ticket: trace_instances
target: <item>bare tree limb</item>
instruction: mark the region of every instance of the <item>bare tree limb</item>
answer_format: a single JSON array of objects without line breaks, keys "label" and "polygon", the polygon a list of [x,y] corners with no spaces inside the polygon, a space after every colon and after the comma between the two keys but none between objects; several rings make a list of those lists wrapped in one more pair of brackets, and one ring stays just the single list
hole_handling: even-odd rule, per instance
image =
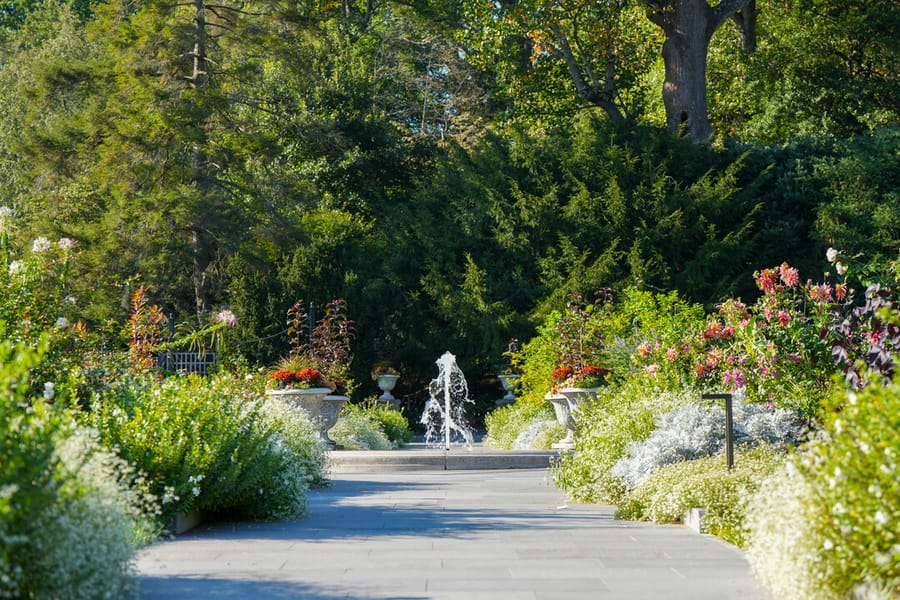
[{"label": "bare tree limb", "polygon": [[551,23],[550,28],[557,40],[562,57],[566,63],[576,88],[577,94],[583,99],[603,109],[613,121],[622,121],[624,118],[621,111],[613,100],[614,96],[608,95],[606,91],[602,91],[596,87],[588,84],[581,71],[577,60],[573,52],[567,37],[562,31],[557,23]]}]

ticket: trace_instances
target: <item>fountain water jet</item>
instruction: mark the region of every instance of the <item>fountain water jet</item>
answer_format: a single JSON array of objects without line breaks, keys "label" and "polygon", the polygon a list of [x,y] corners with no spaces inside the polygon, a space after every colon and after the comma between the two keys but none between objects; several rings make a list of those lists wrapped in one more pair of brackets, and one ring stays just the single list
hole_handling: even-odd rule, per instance
[{"label": "fountain water jet", "polygon": [[[465,421],[464,412],[465,403],[474,403],[468,396],[467,384],[464,375],[457,365],[455,356],[448,351],[436,361],[439,371],[437,378],[431,381],[429,385],[430,398],[427,403],[420,422],[426,426],[426,444],[431,447],[442,447],[449,452],[453,438],[464,442],[467,449],[472,450],[473,436]],[[439,439],[436,434],[442,435]]]}]

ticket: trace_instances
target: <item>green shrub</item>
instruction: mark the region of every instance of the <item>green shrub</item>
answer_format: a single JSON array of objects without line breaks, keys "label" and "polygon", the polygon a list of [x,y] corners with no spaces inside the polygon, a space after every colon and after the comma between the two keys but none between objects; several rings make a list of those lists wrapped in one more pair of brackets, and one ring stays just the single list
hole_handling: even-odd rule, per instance
[{"label": "green shrub", "polygon": [[[54,506],[60,483],[53,478],[57,460],[54,454],[54,438],[61,422],[46,404],[39,403],[29,406],[30,402],[21,383],[29,370],[39,364],[47,345],[42,343],[38,352],[5,338],[0,344],[0,597],[20,597],[22,589],[33,581],[29,567],[32,541],[29,536],[32,522]],[[6,335],[6,325],[0,320],[0,334]]]},{"label": "green shrub", "polygon": [[36,351],[6,340],[0,343],[0,597],[85,598],[121,597],[130,585],[130,565],[136,544],[152,539],[157,532],[149,522],[156,510],[154,499],[146,494],[130,465],[100,447],[91,433],[76,428],[62,411],[40,399],[27,397],[23,382],[28,371],[45,359],[46,342],[36,342]]},{"label": "green shrub", "polygon": [[155,497],[145,492],[145,487],[130,465],[101,446],[96,438],[96,432],[76,428],[58,441],[56,450],[57,464],[56,477],[62,482],[52,505],[30,523],[27,577],[22,589],[25,597],[86,599],[123,597],[133,586],[131,563],[137,545],[150,542],[160,533],[152,521],[158,511]]},{"label": "green shrub", "polygon": [[696,398],[699,394],[687,389],[678,393],[655,391],[646,387],[646,382],[639,377],[634,377],[619,386],[601,390],[595,401],[582,407],[578,416],[579,430],[576,437],[577,443],[575,450],[562,456],[554,470],[554,481],[570,496],[579,501],[617,503],[626,490],[623,481],[612,474],[613,467],[625,454],[629,443],[646,439],[653,429],[656,418],[674,407]]},{"label": "green shrub", "polygon": [[749,536],[748,553],[751,564],[761,581],[778,597],[825,600],[851,597],[896,598],[900,591],[900,480],[897,473],[900,456],[900,380],[887,386],[870,385],[859,392],[837,395],[823,414],[824,431],[770,478],[752,499],[748,513]]},{"label": "green shrub", "polygon": [[394,447],[401,447],[412,441],[413,433],[410,428],[408,419],[402,412],[395,410],[387,403],[379,402],[376,398],[372,397],[363,402],[349,405],[345,408],[345,415],[353,413],[367,415],[375,422]]},{"label": "green shrub", "polygon": [[[280,441],[286,436],[277,429],[286,419],[265,418],[258,393],[250,391],[245,395],[231,377],[221,376],[204,379],[192,376],[170,378],[160,382],[134,379],[94,400],[94,408],[85,418],[100,431],[104,444],[119,450],[123,457],[147,475],[153,491],[163,499],[163,518],[168,519],[193,509],[215,512],[226,511],[257,518],[301,514],[305,503],[305,485],[298,485],[298,479],[310,483],[322,475],[306,470],[320,468],[321,462],[314,459],[294,462],[295,454]],[[292,442],[304,446],[314,445],[311,434],[294,429],[294,435],[302,436]],[[300,470],[287,478],[284,469]],[[308,449],[306,455],[322,450]]]},{"label": "green shrub", "polygon": [[763,479],[783,463],[783,453],[771,447],[763,446],[752,450],[736,452],[734,469],[729,471],[723,454],[670,464],[659,469],[642,484],[624,496],[618,505],[617,518],[653,521],[659,523],[679,522],[688,510],[695,507],[707,510],[703,523],[708,532],[737,545],[743,545],[745,532],[745,499],[757,491]]},{"label": "green shrub", "polygon": [[487,414],[485,419],[487,435],[484,441],[485,446],[502,449],[547,449],[553,443],[565,436],[565,428],[557,422],[552,408],[548,401],[541,404],[530,402],[519,402],[498,408]]},{"label": "green shrub", "polygon": [[347,450],[389,450],[396,447],[382,430],[379,422],[372,415],[362,412],[352,411],[343,414],[333,428],[329,432],[329,436],[340,446]]}]

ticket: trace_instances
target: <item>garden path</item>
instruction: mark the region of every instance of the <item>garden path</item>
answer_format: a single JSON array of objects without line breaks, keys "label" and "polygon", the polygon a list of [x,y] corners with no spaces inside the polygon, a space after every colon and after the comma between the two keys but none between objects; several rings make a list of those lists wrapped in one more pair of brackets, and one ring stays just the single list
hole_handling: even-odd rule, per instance
[{"label": "garden path", "polygon": [[685,527],[616,521],[611,506],[568,504],[549,481],[547,468],[496,470],[431,470],[333,474],[331,486],[310,493],[308,516],[300,521],[271,523],[211,523],[142,550],[137,561],[142,599],[252,598],[453,600],[586,599],[657,600],[748,600],[765,598],[740,550],[713,537],[701,535]]}]

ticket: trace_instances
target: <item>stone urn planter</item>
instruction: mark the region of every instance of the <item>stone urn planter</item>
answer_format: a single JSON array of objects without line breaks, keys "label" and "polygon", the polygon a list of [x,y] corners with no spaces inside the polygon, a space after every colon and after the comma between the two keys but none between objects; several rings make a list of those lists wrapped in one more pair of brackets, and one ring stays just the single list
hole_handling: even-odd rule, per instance
[{"label": "stone urn planter", "polygon": [[548,393],[545,397],[553,406],[558,422],[568,430],[566,436],[558,442],[552,445],[552,449],[569,450],[574,449],[576,444],[574,434],[578,427],[576,417],[580,406],[594,397],[598,388],[573,388],[569,387],[560,389],[555,393]]},{"label": "stone urn planter", "polygon": [[382,373],[377,376],[376,382],[379,388],[383,393],[378,400],[389,403],[393,406],[397,400],[391,393],[395,386],[397,381],[400,377],[398,374],[392,373]]},{"label": "stone urn planter", "polygon": [[498,377],[504,390],[506,393],[504,397],[497,401],[497,405],[511,404],[511,403],[515,402],[515,397],[514,390],[518,383],[521,376],[517,374],[500,374]]},{"label": "stone urn planter", "polygon": [[332,394],[330,388],[310,388],[306,389],[283,389],[266,391],[267,396],[276,397],[293,406],[305,411],[316,429],[319,440],[330,449],[335,449],[336,443],[327,436],[327,431],[336,424],[341,411],[349,398],[343,395]]},{"label": "stone urn planter", "polygon": [[573,408],[573,412],[577,412],[577,408],[581,405],[593,399],[600,388],[566,387],[558,390],[558,393],[566,397]]},{"label": "stone urn planter", "polygon": [[565,437],[552,445],[552,449],[566,450],[570,450],[575,447],[574,432],[576,425],[568,399],[564,395],[550,392],[544,397],[552,404],[558,422],[567,429],[567,433]]}]

